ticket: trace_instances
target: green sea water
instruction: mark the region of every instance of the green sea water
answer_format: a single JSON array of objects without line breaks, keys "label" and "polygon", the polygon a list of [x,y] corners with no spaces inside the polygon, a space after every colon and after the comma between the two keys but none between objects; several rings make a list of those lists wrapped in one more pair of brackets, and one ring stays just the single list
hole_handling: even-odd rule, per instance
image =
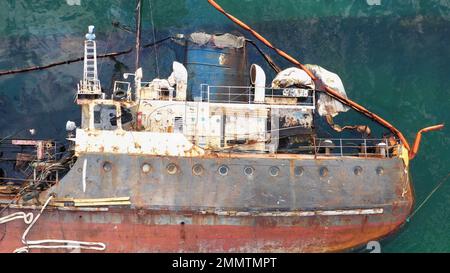
[{"label": "green sea water", "polygon": [[[305,63],[315,63],[339,74],[343,81],[349,97],[388,120],[403,132],[411,142],[420,128],[443,122],[450,125],[450,0],[219,0],[224,8],[253,27],[277,46]],[[0,71],[43,64],[82,56],[84,35],[89,24],[96,25],[98,53],[117,51],[133,47],[133,34],[114,27],[111,22],[115,21],[134,28],[134,0],[1,0],[0,5]],[[65,122],[70,119],[79,122],[80,112],[74,101],[76,85],[82,75],[82,63],[35,72],[0,77],[0,135],[4,136],[25,128],[37,128],[37,137],[65,139]],[[189,33],[196,30],[215,32],[240,32],[252,38],[215,10],[204,0],[144,0],[143,44],[179,33]],[[450,181],[444,183],[403,229],[394,236],[382,242],[382,252],[450,252]],[[418,206],[450,171],[450,140],[448,128],[440,132],[427,134],[423,140],[419,154],[410,165]],[[143,51],[144,77],[149,80],[158,75],[169,76],[172,61],[178,56],[170,46],[163,45]],[[133,71],[133,55],[119,57],[115,60],[103,60],[98,63],[103,88],[111,88],[111,81],[125,71]],[[281,67],[290,67],[289,63],[273,55]],[[23,131],[18,136],[26,136]]]}]

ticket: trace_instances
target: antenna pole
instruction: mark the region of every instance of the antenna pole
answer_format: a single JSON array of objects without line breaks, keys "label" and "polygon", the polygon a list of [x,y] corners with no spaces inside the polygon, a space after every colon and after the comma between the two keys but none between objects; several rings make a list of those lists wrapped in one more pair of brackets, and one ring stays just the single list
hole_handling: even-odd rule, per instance
[{"label": "antenna pole", "polygon": [[142,7],[142,0],[136,0],[136,53],[135,66],[135,70],[137,70],[140,66],[140,54],[141,44],[140,46],[141,40],[141,27]]}]

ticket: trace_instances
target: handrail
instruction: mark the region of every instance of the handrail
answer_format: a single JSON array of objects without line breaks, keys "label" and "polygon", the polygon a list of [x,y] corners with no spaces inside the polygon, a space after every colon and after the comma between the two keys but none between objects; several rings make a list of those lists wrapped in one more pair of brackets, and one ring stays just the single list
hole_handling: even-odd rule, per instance
[{"label": "handrail", "polygon": [[[255,95],[256,94],[252,93],[253,87],[251,86],[228,86],[222,85],[214,86],[206,84],[200,84],[201,97],[202,101],[207,102],[226,103],[230,103],[263,104],[267,102],[255,102],[254,99]],[[296,102],[291,105],[302,106],[308,108],[315,109],[315,90],[311,90],[299,88],[279,88],[265,87],[265,99],[270,98],[301,98],[307,101]],[[291,92],[296,91],[306,94],[303,96],[296,96],[282,95],[287,91]],[[224,89],[226,92],[211,92],[212,89]],[[211,98],[211,94],[217,97],[226,97],[229,99],[217,99]],[[241,100],[237,100],[237,98],[241,98],[244,96],[245,99]],[[278,94],[273,91],[277,91],[282,94]],[[243,92],[239,92],[239,90],[246,90]],[[282,103],[278,103],[279,105],[284,104]]]},{"label": "handrail", "polygon": [[[396,145],[389,145],[388,139],[385,138],[381,139],[372,139],[342,138],[314,138],[314,151],[316,155],[330,155],[334,156],[339,155],[343,156],[355,154],[356,155],[364,154],[365,158],[366,157],[371,154],[378,154],[384,157],[390,157],[394,155],[388,150],[399,146],[396,139]],[[349,153],[344,151],[345,148],[359,149],[362,151],[358,153]],[[348,145],[349,141],[353,142],[357,141],[356,145]],[[324,153],[318,153],[322,149],[330,149]],[[339,153],[332,153],[330,152],[335,149],[339,149]],[[376,150],[372,153],[368,152],[368,149]],[[329,143],[329,145],[323,145],[324,142]],[[336,145],[338,141],[339,145]],[[375,151],[378,150],[378,152]]]},{"label": "handrail", "polygon": [[[312,153],[316,159],[319,156],[338,156],[342,157],[347,156],[354,156],[368,158],[368,157],[391,158],[400,155],[400,145],[397,140],[395,145],[389,145],[388,140],[384,138],[382,139],[354,139],[334,138],[330,139],[324,138],[312,138],[312,145],[303,145],[296,147],[300,150],[313,152]],[[224,148],[230,153],[238,151],[245,152],[245,150],[239,149],[235,149],[241,146],[237,145]],[[353,145],[349,145],[348,141],[359,141]],[[265,149],[260,151],[270,152],[270,149]],[[295,153],[296,149],[290,149],[290,151]],[[223,149],[217,149],[213,151],[223,151]],[[326,139],[328,145],[323,145]],[[353,150],[358,150],[356,153],[348,150]],[[274,151],[275,155],[279,153],[279,151]],[[397,149],[397,153],[393,152]],[[333,152],[334,150],[338,152]]]},{"label": "handrail", "polygon": [[173,87],[169,86],[165,89],[161,88],[160,86],[156,87],[155,85],[151,86],[154,81],[150,82],[140,82],[140,84],[139,88],[148,88],[152,87],[155,92],[156,92],[157,96],[151,99],[155,99],[158,100],[164,97],[163,94],[163,92],[169,92],[169,101],[171,101],[174,97],[173,93],[175,90]]},{"label": "handrail", "polygon": [[84,79],[82,80],[81,80],[77,87],[78,87],[78,94],[101,94],[101,88],[100,81],[97,79],[87,80],[89,79]]}]

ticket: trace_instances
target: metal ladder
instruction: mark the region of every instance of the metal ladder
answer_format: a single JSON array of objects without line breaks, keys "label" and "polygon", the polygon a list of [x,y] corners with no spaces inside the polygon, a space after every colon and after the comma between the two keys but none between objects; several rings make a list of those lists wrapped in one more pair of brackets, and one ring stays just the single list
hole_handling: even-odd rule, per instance
[{"label": "metal ladder", "polygon": [[189,102],[185,102],[185,115],[184,122],[185,126],[184,127],[184,134],[194,143],[198,142],[197,141],[196,134],[197,129],[198,113],[198,105],[196,105],[196,103]]},{"label": "metal ladder", "polygon": [[84,80],[86,81],[90,81],[94,82],[94,81],[98,80],[97,69],[97,61],[96,44],[94,40],[87,40],[85,41],[84,62]]},{"label": "metal ladder", "polygon": [[82,95],[85,98],[97,98],[102,96],[102,93],[100,83],[98,79],[97,66],[97,55],[95,37],[94,30],[94,26],[89,26],[89,31],[86,35],[84,54],[84,70],[83,79],[78,86],[78,95],[79,99]]}]

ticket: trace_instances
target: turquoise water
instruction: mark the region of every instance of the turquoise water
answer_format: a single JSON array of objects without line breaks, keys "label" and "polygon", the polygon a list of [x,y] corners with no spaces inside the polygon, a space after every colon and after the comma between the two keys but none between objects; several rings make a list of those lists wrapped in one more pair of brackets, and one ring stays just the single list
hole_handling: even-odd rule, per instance
[{"label": "turquoise water", "polygon": [[[402,0],[396,1],[378,0],[220,0],[219,3],[237,17],[245,21],[279,47],[305,63],[316,63],[339,74],[343,80],[349,97],[390,121],[412,142],[418,129],[441,122],[450,123],[450,0]],[[113,27],[111,21],[120,21],[123,25],[134,26],[134,1],[118,0],[16,0],[0,0],[0,70],[5,70],[43,64],[82,56],[84,34],[89,24],[96,25],[99,53],[128,49],[133,46],[133,34]],[[0,78],[0,135],[7,135],[26,128],[37,128],[37,137],[49,137],[63,139],[65,135],[64,127],[67,120],[79,121],[79,109],[73,102],[76,86],[82,74],[82,63]],[[222,32],[243,32],[202,0],[145,0],[143,43],[153,41],[152,18],[155,26],[156,39],[179,33],[189,33],[194,30]],[[429,200],[408,224],[396,235],[382,243],[382,252],[450,252],[450,181],[447,181]],[[450,171],[450,145],[449,128],[441,132],[427,134],[422,141],[420,153],[412,163],[411,170],[418,204],[419,204]],[[157,75],[167,76],[171,69],[170,64],[178,55],[168,44],[156,48],[158,61],[155,57],[155,49],[151,48],[143,51],[144,75],[148,80]],[[133,71],[133,55],[100,62],[101,80],[104,88],[109,88],[112,80],[125,71]],[[284,60],[273,57],[283,68],[290,65]],[[381,5],[368,5],[379,1]],[[26,136],[24,131],[17,136]]]}]

